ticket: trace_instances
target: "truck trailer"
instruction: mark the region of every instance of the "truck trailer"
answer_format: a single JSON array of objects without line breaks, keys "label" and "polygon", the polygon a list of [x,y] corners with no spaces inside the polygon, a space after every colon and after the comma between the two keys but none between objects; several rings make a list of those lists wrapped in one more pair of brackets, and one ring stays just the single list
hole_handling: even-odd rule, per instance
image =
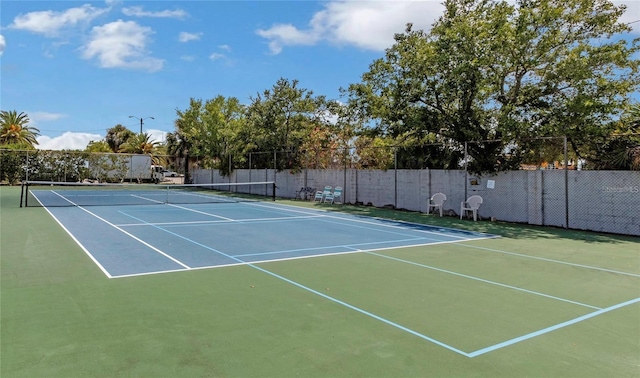
[{"label": "truck trailer", "polygon": [[147,155],[135,155],[117,154],[113,153],[111,154],[103,154],[90,158],[89,165],[93,178],[105,182],[150,182],[157,183],[163,180],[163,175],[164,167],[159,165],[153,165],[151,156]]}]

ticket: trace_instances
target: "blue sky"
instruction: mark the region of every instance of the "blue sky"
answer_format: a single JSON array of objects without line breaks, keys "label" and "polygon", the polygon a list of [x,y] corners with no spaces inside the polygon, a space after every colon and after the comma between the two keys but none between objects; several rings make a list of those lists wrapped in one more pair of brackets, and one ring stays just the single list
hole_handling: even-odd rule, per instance
[{"label": "blue sky", "polygon": [[[393,44],[393,33],[402,32],[409,21],[426,31],[442,11],[441,1],[361,1],[339,0],[317,1],[117,1],[49,1],[3,0],[0,11],[0,55],[1,69],[0,104],[2,109],[28,113],[32,125],[40,130],[39,149],[84,148],[89,141],[102,139],[109,128],[121,123],[134,131],[140,131],[140,118],[145,118],[143,129],[161,141],[165,132],[174,131],[175,109],[186,109],[190,98],[209,99],[219,95],[236,97],[248,105],[251,96],[271,88],[280,77],[299,80],[301,87],[332,99],[339,99],[339,88],[358,82],[372,61],[384,55],[384,49]],[[622,22],[640,21],[640,1],[615,1],[628,7]],[[634,37],[640,36],[640,22],[634,24]]]}]

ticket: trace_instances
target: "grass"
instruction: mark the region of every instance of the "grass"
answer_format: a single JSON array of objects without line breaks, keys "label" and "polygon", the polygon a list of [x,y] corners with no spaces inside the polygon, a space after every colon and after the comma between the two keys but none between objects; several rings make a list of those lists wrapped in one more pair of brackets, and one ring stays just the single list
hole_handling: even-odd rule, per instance
[{"label": "grass", "polygon": [[[415,247],[381,252],[385,257],[365,253],[259,264],[272,275],[248,266],[243,266],[114,279],[107,279],[83,251],[42,208],[19,209],[19,188],[0,186],[0,317],[0,376],[5,377],[227,376],[231,377],[346,376],[351,377],[450,376],[511,377],[518,376],[573,377],[636,377],[640,360],[640,302],[474,358],[465,357],[275,277],[280,276],[330,297],[348,303],[468,351],[477,349],[586,314],[595,310],[455,276],[442,271],[472,276],[601,307],[611,306],[640,296],[639,277],[581,268],[580,264],[640,275],[640,238],[495,222],[471,222],[422,214],[367,207],[321,205],[299,201],[280,202],[330,210],[497,234],[503,238],[435,246]],[[415,265],[404,264],[397,260],[412,261]],[[574,265],[551,263],[547,259]]]}]

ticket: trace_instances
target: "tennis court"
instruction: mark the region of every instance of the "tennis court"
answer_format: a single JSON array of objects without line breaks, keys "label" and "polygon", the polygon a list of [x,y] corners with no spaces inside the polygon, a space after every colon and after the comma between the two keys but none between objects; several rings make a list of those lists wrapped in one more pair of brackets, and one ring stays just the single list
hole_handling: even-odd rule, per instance
[{"label": "tennis court", "polygon": [[[88,186],[82,190],[61,188],[32,190],[32,195],[77,242],[105,273],[110,278],[142,274],[158,273],[327,255],[379,250],[495,237],[487,234],[376,219],[371,219],[310,209],[304,209],[267,202],[237,201],[231,196],[192,190],[186,193],[176,190],[170,192],[153,190],[120,191],[118,186],[112,186],[105,190]],[[119,203],[153,203],[161,206],[119,205]],[[93,206],[79,206],[80,201]],[[115,201],[116,205],[108,205],[109,201]]]},{"label": "tennis court", "polygon": [[[48,196],[71,204],[19,209],[16,203],[17,191],[10,191],[12,207],[3,188],[3,252],[3,285],[3,372],[13,375],[74,375],[71,366],[81,360],[82,372],[97,375],[172,375],[287,376],[463,376],[634,376],[640,361],[640,243],[637,238],[441,218],[431,216],[345,206],[339,208],[292,201],[229,201],[225,203],[170,203],[140,192],[133,195],[156,205],[77,205],[78,198],[39,188],[32,195],[45,206]],[[45,235],[31,234],[28,247],[8,234],[19,225],[48,229]],[[30,321],[26,313],[36,314],[38,321]],[[64,326],[52,326],[65,317]],[[16,327],[30,331],[21,336]],[[37,336],[47,328],[49,337]],[[15,221],[8,227],[7,214]]]}]

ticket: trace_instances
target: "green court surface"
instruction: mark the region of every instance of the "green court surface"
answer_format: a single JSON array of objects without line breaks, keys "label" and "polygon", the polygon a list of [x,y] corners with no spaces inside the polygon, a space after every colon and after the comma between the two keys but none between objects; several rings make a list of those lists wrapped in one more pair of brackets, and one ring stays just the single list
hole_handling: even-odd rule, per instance
[{"label": "green court surface", "polygon": [[500,238],[420,246],[178,272],[109,279],[44,208],[19,208],[19,187],[0,187],[1,377],[107,377],[130,376],[169,377],[292,377],[637,377],[640,370],[640,238],[484,221],[479,222],[367,207],[321,205],[299,201],[276,201],[281,203],[495,234]]}]

